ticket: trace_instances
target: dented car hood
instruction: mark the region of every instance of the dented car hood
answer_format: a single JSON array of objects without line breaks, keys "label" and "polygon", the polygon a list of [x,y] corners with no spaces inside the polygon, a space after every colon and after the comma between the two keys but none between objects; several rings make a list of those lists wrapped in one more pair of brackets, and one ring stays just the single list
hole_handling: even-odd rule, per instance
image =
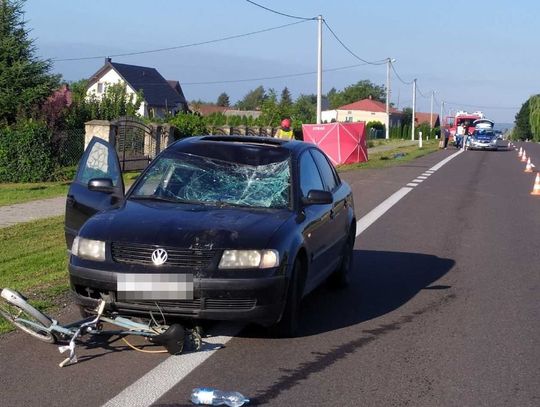
[{"label": "dented car hood", "polygon": [[98,213],[88,220],[80,231],[80,235],[89,239],[147,244],[188,248],[265,248],[270,238],[283,223],[292,216],[292,212],[286,209],[252,209],[233,207],[217,207],[202,205],[127,200],[122,207]]}]

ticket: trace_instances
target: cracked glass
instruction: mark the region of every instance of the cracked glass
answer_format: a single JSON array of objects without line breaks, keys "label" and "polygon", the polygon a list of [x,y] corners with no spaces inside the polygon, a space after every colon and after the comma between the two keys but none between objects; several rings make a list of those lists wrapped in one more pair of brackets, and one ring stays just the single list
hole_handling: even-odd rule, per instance
[{"label": "cracked glass", "polygon": [[262,165],[253,165],[231,162],[188,154],[179,154],[174,157],[160,157],[148,171],[131,195],[130,199],[152,199],[183,203],[207,204],[221,206],[237,206],[259,208],[284,208],[289,206],[290,194],[290,164],[289,159]]}]

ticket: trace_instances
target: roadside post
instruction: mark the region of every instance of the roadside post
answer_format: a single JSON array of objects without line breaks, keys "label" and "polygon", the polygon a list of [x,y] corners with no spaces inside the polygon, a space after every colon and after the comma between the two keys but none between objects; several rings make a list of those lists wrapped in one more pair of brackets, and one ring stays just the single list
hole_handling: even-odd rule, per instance
[{"label": "roadside post", "polygon": [[421,131],[418,133],[419,135],[418,147],[421,148],[423,147],[422,133]]}]

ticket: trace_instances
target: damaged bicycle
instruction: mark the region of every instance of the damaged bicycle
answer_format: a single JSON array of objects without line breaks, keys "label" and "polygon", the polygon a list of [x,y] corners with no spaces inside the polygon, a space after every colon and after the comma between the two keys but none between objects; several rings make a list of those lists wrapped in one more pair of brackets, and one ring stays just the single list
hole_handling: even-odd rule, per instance
[{"label": "damaged bicycle", "polygon": [[[64,325],[32,306],[24,295],[12,289],[5,288],[0,291],[0,315],[17,328],[39,340],[49,343],[64,343],[58,347],[61,353],[69,352],[69,356],[58,365],[61,367],[78,362],[75,350],[77,342],[85,335],[119,336],[130,347],[136,350],[141,350],[130,343],[125,337],[130,336],[137,336],[144,337],[153,344],[163,346],[168,353],[172,355],[181,354],[184,349],[199,350],[202,344],[202,339],[200,327],[186,328],[177,322],[167,326],[164,319],[159,321],[150,311],[148,319],[139,321],[109,311],[108,303],[104,300],[100,300],[95,311],[95,315]],[[117,329],[104,329],[104,324],[111,325]]]}]

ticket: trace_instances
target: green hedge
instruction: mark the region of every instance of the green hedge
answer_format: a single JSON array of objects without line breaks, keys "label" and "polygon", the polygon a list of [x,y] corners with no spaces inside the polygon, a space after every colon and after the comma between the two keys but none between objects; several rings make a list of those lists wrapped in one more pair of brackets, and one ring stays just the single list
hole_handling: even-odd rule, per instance
[{"label": "green hedge", "polygon": [[53,155],[52,140],[52,135],[44,123],[34,121],[30,120],[26,120],[12,126],[8,126],[0,127],[0,182],[29,182],[46,181],[52,179],[55,166],[55,160]]}]

